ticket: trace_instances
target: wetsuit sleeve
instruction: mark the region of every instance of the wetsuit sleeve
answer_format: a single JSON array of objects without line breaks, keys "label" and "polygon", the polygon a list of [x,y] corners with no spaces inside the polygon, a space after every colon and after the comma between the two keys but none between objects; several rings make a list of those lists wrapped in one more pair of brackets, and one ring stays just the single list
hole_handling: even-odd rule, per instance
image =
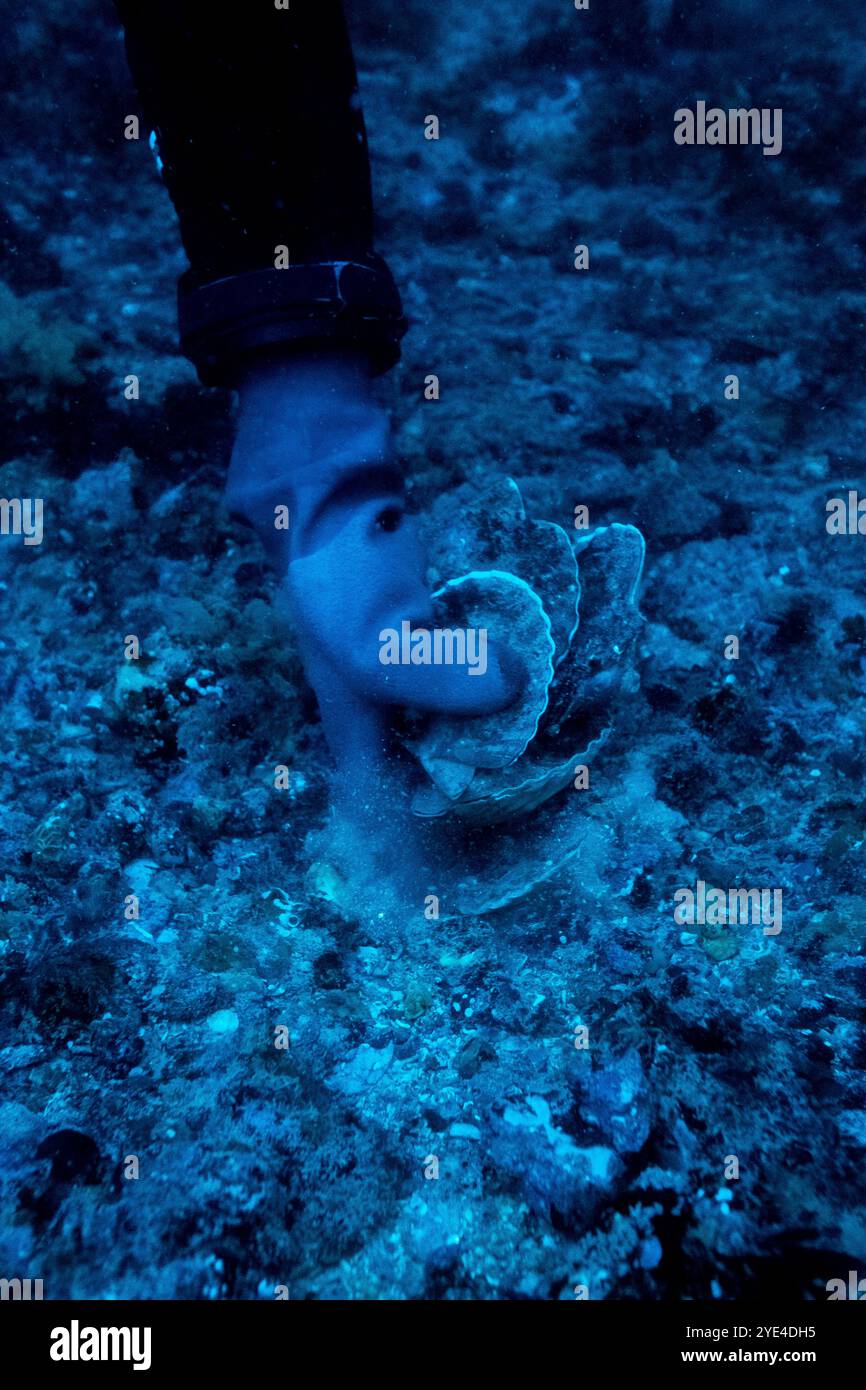
[{"label": "wetsuit sleeve", "polygon": [[405,326],[399,294],[386,264],[373,250],[373,216],[367,144],[350,41],[340,0],[292,0],[288,10],[263,0],[115,0],[125,31],[127,56],[163,176],[176,209],[190,268],[179,280],[178,301],[181,346],[206,384],[232,384],[239,363],[253,353],[279,346],[354,343],[368,351],[377,371],[395,363]]}]

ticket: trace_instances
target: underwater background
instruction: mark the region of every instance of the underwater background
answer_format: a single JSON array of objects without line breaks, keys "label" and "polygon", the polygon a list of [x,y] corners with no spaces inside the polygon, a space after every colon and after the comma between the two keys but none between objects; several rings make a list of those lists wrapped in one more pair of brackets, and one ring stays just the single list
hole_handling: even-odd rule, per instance
[{"label": "underwater background", "polygon": [[[41,1278],[51,1298],[393,1298],[590,1299],[824,1298],[827,1281],[866,1268],[866,899],[866,637],[863,537],[827,534],[826,501],[866,485],[863,465],[866,232],[866,26],[861,5],[644,0],[577,11],[565,1],[356,0],[349,6],[373,165],[380,238],[412,323],[400,367],[385,380],[416,511],[460,532],[460,486],[515,478],[529,514],[569,527],[580,503],[596,524],[633,523],[647,540],[633,689],[582,793],[570,789],[495,844],[510,886],[495,909],[428,916],[400,905],[383,876],[378,905],[327,857],[328,755],[292,636],[274,620],[272,579],[254,535],[228,518],[220,499],[232,436],[230,397],[201,387],[176,347],[175,280],[185,265],[173,212],[146,142],[123,139],[124,116],[138,109],[113,8],[102,0],[26,7],[3,0],[0,333],[1,496],[44,498],[44,543],[0,536],[0,1276]],[[696,103],[784,109],[784,151],[675,146],[673,111]],[[673,895],[698,883],[783,891],[783,927],[678,925]],[[475,889],[488,873],[484,830],[470,841]],[[141,661],[123,659],[128,633],[140,635]],[[423,399],[428,373],[440,375],[441,400]],[[589,245],[590,271],[574,270],[576,244]],[[429,112],[441,119],[440,141],[423,139]],[[126,375],[140,377],[140,399],[125,399]],[[128,894],[142,901],[138,921],[123,915]]]}]

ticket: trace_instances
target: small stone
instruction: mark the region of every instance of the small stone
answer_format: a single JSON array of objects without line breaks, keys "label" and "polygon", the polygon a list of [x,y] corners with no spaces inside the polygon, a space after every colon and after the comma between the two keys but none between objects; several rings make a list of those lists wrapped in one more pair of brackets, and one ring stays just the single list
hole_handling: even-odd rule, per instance
[{"label": "small stone", "polygon": [[657,1237],[652,1237],[642,1242],[639,1259],[641,1267],[648,1270],[656,1268],[662,1259],[662,1247]]},{"label": "small stone", "polygon": [[207,1025],[216,1034],[227,1034],[234,1033],[239,1028],[239,1017],[234,1009],[223,1009],[212,1013],[207,1020]]},{"label": "small stone", "polygon": [[481,1133],[477,1126],[471,1124],[460,1122],[456,1122],[451,1125],[449,1131],[450,1137],[457,1138],[462,1138],[476,1142],[480,1141],[481,1137]]},{"label": "small stone", "polygon": [[432,1006],[433,998],[430,989],[424,984],[412,982],[407,988],[404,995],[404,1011],[406,1019],[413,1020],[418,1018]]}]

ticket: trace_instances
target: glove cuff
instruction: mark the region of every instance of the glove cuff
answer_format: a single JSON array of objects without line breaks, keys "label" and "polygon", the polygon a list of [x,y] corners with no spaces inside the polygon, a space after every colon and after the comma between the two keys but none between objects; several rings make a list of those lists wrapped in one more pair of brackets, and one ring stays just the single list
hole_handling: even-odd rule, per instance
[{"label": "glove cuff", "polygon": [[193,363],[203,384],[210,386],[233,386],[240,363],[254,353],[283,345],[313,346],[352,345],[368,353],[375,373],[385,371],[400,359],[400,342],[408,326],[391,272],[381,258],[372,254],[362,260],[304,263],[284,269],[265,268],[198,285],[191,271],[180,278],[177,292],[181,349]]}]

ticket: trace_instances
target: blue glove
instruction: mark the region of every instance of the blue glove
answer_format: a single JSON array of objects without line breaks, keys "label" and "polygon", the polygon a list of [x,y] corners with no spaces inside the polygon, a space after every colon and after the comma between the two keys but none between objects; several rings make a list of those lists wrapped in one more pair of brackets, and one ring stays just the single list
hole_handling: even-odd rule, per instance
[{"label": "blue glove", "polygon": [[[522,666],[513,654],[489,644],[486,670],[472,675],[467,665],[385,665],[380,661],[381,633],[408,620],[413,627],[435,628],[434,608],[424,581],[424,559],[414,524],[405,514],[404,484],[392,454],[388,413],[374,400],[369,369],[362,358],[330,351],[325,355],[289,356],[254,362],[239,383],[238,431],[227,482],[228,506],[255,526],[282,581],[280,596],[297,630],[308,675],[319,698],[329,740],[345,746],[353,731],[342,726],[366,706],[394,705],[473,716],[503,708],[515,698],[523,682]],[[288,530],[276,526],[277,508],[288,508]]]}]

